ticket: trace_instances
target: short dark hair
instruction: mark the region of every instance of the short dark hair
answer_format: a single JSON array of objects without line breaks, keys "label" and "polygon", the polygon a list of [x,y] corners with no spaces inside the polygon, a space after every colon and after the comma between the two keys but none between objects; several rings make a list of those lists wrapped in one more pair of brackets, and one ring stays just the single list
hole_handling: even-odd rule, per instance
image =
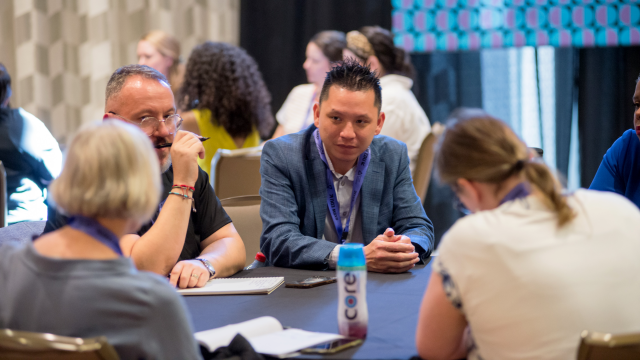
[{"label": "short dark hair", "polygon": [[11,95],[11,78],[5,66],[0,62],[0,107]]},{"label": "short dark hair", "polygon": [[365,91],[373,90],[375,95],[374,104],[380,112],[382,100],[380,83],[377,74],[370,69],[368,65],[361,65],[356,59],[347,59],[341,64],[331,69],[327,74],[320,94],[319,101],[320,104],[328,98],[329,90],[333,85],[351,91]]},{"label": "short dark hair", "polygon": [[312,37],[310,41],[319,47],[323,53],[329,60],[331,62],[337,62],[342,60],[343,56],[343,50],[347,44],[345,35],[342,31],[329,30],[318,33]]},{"label": "short dark hair", "polygon": [[120,67],[113,73],[108,82],[106,87],[105,102],[115,95],[119,93],[127,79],[132,76],[141,76],[148,79],[156,80],[160,82],[164,82],[167,86],[170,86],[166,77],[158,71],[148,66],[144,65],[133,64]]}]

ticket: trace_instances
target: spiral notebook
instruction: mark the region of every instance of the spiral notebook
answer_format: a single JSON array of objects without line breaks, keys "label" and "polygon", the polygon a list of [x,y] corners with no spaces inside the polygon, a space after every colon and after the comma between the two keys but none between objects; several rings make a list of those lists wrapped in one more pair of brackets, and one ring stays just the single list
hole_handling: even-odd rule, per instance
[{"label": "spiral notebook", "polygon": [[190,295],[232,295],[255,294],[270,294],[284,282],[284,277],[258,277],[254,278],[215,278],[207,282],[202,288],[179,289],[178,292],[185,296]]}]

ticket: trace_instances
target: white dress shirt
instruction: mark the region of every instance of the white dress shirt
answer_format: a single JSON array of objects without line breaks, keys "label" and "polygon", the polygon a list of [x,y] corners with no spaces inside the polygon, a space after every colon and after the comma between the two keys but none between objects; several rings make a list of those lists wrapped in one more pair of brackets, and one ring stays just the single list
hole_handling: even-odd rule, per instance
[{"label": "white dress shirt", "polygon": [[[335,171],[329,156],[326,155],[327,163],[333,175],[333,183],[339,205],[341,221],[343,230],[344,230],[348,218],[356,167],[352,167],[346,174],[342,175]],[[339,244],[334,249],[329,256],[328,261],[330,270],[336,268],[341,241],[338,237],[330,212],[329,206],[327,204],[327,213],[325,223],[323,239]],[[359,193],[356,199],[352,213],[349,229],[345,243],[363,243],[361,214],[359,210],[360,206],[361,193]],[[328,154],[325,147],[323,143],[324,154]]]}]

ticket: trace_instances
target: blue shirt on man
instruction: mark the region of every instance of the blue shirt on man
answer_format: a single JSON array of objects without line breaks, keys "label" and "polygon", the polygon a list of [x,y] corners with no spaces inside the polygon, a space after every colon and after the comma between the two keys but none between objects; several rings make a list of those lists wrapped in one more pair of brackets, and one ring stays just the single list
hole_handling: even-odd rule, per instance
[{"label": "blue shirt on man", "polygon": [[633,129],[629,129],[620,138],[616,140],[606,153],[592,182],[589,188],[595,190],[609,191],[617,193],[627,198],[640,208],[640,141]]}]

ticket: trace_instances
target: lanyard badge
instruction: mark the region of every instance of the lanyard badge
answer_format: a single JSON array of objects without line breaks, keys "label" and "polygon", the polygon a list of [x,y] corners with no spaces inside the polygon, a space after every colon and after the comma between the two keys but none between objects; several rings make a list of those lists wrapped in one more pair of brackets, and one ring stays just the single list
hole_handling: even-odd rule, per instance
[{"label": "lanyard badge", "polygon": [[357,198],[362,186],[370,161],[370,150],[369,148],[359,156],[356,168],[356,172],[353,184],[353,188],[350,203],[350,208],[344,230],[343,231],[340,215],[339,203],[333,183],[333,175],[329,167],[318,128],[313,134],[319,154],[326,167],[327,204],[335,227],[336,233],[342,244],[344,244],[347,238],[349,230],[352,212]]}]

